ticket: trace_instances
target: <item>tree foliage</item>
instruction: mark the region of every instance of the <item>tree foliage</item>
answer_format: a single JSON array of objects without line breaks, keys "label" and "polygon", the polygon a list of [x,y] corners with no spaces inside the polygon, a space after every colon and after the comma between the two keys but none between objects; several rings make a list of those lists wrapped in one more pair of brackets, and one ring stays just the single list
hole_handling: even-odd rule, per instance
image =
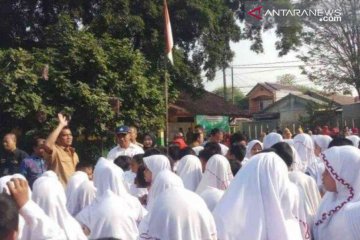
[{"label": "tree foliage", "polygon": [[313,81],[317,84],[324,86],[325,90],[331,91],[349,89],[349,87],[354,87],[360,95],[360,20],[359,16],[360,10],[360,2],[357,0],[318,0],[313,2],[303,1],[304,5],[320,8],[336,10],[337,9],[341,10],[341,21],[327,22],[310,19],[305,22],[307,29],[303,36],[308,48],[308,52],[300,57],[307,64],[303,69],[305,74]]},{"label": "tree foliage", "polygon": [[[228,98],[227,101],[232,102],[232,90],[234,94],[234,104],[240,108],[241,109],[248,109],[248,100],[242,91],[237,88],[231,89],[233,88],[230,87],[226,88]],[[224,97],[224,88],[222,87],[218,87],[212,92],[219,96]]]},{"label": "tree foliage", "polygon": [[295,85],[296,77],[295,75],[291,74],[284,74],[282,75],[277,77],[277,83],[284,85]]}]

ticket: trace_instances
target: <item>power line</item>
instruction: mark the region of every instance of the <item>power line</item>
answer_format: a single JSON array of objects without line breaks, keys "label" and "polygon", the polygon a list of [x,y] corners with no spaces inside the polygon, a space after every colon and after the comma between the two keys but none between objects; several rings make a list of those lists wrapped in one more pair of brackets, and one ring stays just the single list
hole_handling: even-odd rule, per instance
[{"label": "power line", "polygon": [[288,63],[303,62],[301,61],[298,60],[294,61],[286,61],[272,62],[262,63],[250,64],[246,64],[232,65],[232,67],[238,67],[249,66],[264,65],[269,65],[283,63]]},{"label": "power line", "polygon": [[283,66],[272,66],[256,67],[234,67],[234,69],[257,69],[261,68],[259,69],[267,68],[271,69],[272,68],[287,68],[300,67],[305,65],[289,65],[285,66],[285,65]]}]

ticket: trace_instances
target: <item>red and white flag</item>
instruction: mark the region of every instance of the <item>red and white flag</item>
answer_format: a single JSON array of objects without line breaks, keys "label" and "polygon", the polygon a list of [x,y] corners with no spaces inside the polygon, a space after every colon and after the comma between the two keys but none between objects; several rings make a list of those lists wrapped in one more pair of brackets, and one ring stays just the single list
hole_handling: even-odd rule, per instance
[{"label": "red and white flag", "polygon": [[166,45],[165,52],[172,65],[174,64],[173,61],[172,51],[173,47],[173,40],[171,24],[170,20],[169,13],[166,0],[164,0],[164,12],[165,30],[165,41]]}]

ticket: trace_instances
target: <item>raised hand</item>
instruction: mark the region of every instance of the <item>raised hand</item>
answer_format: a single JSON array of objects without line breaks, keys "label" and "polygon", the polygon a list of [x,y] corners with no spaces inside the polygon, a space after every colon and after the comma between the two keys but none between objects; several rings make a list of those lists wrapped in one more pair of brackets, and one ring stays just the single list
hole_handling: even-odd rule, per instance
[{"label": "raised hand", "polygon": [[59,124],[64,127],[67,126],[68,126],[69,121],[68,120],[62,113],[58,113],[58,116]]},{"label": "raised hand", "polygon": [[23,179],[17,178],[13,178],[15,179],[10,179],[12,180],[8,182],[7,185],[11,194],[13,198],[17,204],[19,209],[20,209],[30,200],[29,197],[29,189],[27,181]]}]

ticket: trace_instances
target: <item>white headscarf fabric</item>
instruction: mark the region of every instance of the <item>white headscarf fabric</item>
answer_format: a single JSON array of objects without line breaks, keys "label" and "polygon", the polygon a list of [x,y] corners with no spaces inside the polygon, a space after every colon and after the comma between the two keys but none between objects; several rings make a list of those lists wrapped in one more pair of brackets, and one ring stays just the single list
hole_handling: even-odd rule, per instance
[{"label": "white headscarf fabric", "polygon": [[72,193],[69,199],[67,199],[67,207],[69,212],[72,216],[76,216],[81,210],[92,203],[96,196],[96,189],[92,181],[87,180],[87,181],[82,182],[75,192]]},{"label": "white headscarf fabric", "polygon": [[352,136],[347,136],[346,138],[352,141],[354,147],[359,148],[360,137],[355,135],[350,135]]},{"label": "white headscarf fabric", "polygon": [[226,190],[230,184],[230,183],[233,178],[233,176],[229,162],[225,157],[219,154],[214,154],[208,161],[206,165],[205,171],[201,180],[196,190],[196,193],[201,194],[209,185],[209,187],[213,187],[222,190]]},{"label": "white headscarf fabric", "polygon": [[149,191],[148,198],[147,210],[150,212],[156,199],[159,195],[167,189],[176,187],[183,188],[184,188],[184,185],[182,179],[174,173],[169,170],[164,170],[159,173],[157,177],[153,183]]},{"label": "white headscarf fabric", "polygon": [[321,154],[321,158],[324,162],[326,168],[336,183],[336,192],[326,192],[319,206],[315,219],[314,233],[315,239],[330,239],[334,240],[347,239],[358,239],[359,235],[355,238],[351,238],[348,233],[350,229],[345,220],[346,218],[344,207],[351,203],[360,201],[360,150],[352,146],[342,146],[340,147],[332,147]]},{"label": "white headscarf fabric", "polygon": [[90,231],[89,239],[102,239],[109,238],[124,239],[135,240],[138,235],[138,231],[136,221],[133,217],[131,211],[129,210],[128,203],[124,198],[115,194],[110,190],[106,190],[101,196],[97,196],[94,202],[79,213],[76,217],[78,221],[88,227]]},{"label": "white headscarf fabric", "polygon": [[186,189],[193,191],[195,191],[202,178],[202,167],[201,162],[199,158],[193,155],[186,155],[178,161],[177,173],[182,180]]},{"label": "white headscarf fabric", "polygon": [[267,149],[274,145],[275,144],[279,142],[283,142],[283,138],[280,134],[273,132],[270,133],[264,137],[263,144],[263,149]]},{"label": "white headscarf fabric", "polygon": [[50,173],[42,176],[35,181],[33,185],[33,193],[32,197],[33,201],[39,205],[49,217],[57,223],[64,231],[66,235],[68,240],[87,239],[82,230],[79,224],[69,213],[66,208],[66,198],[63,186],[58,179],[56,175]]},{"label": "white headscarf fabric", "polygon": [[65,191],[67,202],[66,206],[70,214],[74,215],[74,209],[77,202],[73,201],[74,197],[73,195],[76,195],[77,190],[82,183],[86,181],[89,181],[88,175],[85,172],[81,171],[77,171],[71,176],[67,184]]},{"label": "white headscarf fabric", "polygon": [[161,239],[181,240],[200,239],[215,240],[217,239],[216,232],[216,228],[214,220],[204,201],[196,194],[184,188],[173,188],[167,190],[160,195],[155,202],[153,210],[149,216],[149,223],[148,228],[140,232],[140,239],[152,240]]},{"label": "white headscarf fabric", "polygon": [[291,148],[293,153],[293,162],[292,167],[291,165],[292,170],[297,171],[305,172],[306,169],[305,168],[299,155],[297,151],[294,147],[295,146],[290,145]]},{"label": "white headscarf fabric", "polygon": [[316,135],[312,136],[312,138],[314,142],[315,143],[321,148],[321,152],[322,152],[329,148],[328,147],[330,143],[333,139],[330,136],[326,135]]},{"label": "white headscarf fabric", "polygon": [[246,149],[246,153],[245,158],[249,159],[253,156],[251,152],[253,148],[256,144],[258,144],[262,147],[260,148],[263,148],[263,144],[258,140],[253,140],[249,142]]},{"label": "white headscarf fabric", "polygon": [[218,232],[218,238],[222,240],[231,240],[242,239],[261,240],[265,239],[270,240],[289,240],[302,239],[299,225],[292,213],[294,206],[293,200],[294,196],[290,196],[291,190],[290,188],[291,184],[288,177],[288,170],[283,160],[277,154],[272,153],[261,153],[253,156],[251,161],[238,173],[213,212]]},{"label": "white headscarf fabric", "polygon": [[296,185],[299,191],[299,204],[302,211],[297,215],[304,221],[304,225],[305,231],[303,231],[304,235],[303,234],[304,239],[310,239],[311,235],[311,226],[313,226],[314,218],[316,214],[321,198],[316,182],[313,178],[299,171],[294,171],[289,173],[289,177],[290,181]]},{"label": "white headscarf fabric", "polygon": [[351,203],[347,204],[344,208],[345,212],[345,217],[347,225],[348,226],[350,227],[350,231],[349,231],[348,235],[351,235],[352,239],[358,239],[360,235],[360,202],[354,202],[356,203]]},{"label": "white headscarf fabric", "polygon": [[314,148],[314,144],[312,138],[307,134],[303,133],[295,136],[294,141],[294,147],[299,155],[302,161],[302,163],[305,169],[308,169],[308,167],[312,167],[317,164],[316,155],[315,157]]},{"label": "white headscarf fabric", "polygon": [[211,187],[207,187],[200,195],[203,199],[208,207],[208,209],[212,212],[220,200],[224,193],[225,192],[216,188]]},{"label": "white headscarf fabric", "polygon": [[155,180],[158,173],[163,170],[171,170],[170,162],[168,158],[166,156],[162,155],[151,155],[153,156],[145,157],[143,159],[145,164],[147,168],[151,171],[152,175],[152,182]]}]

